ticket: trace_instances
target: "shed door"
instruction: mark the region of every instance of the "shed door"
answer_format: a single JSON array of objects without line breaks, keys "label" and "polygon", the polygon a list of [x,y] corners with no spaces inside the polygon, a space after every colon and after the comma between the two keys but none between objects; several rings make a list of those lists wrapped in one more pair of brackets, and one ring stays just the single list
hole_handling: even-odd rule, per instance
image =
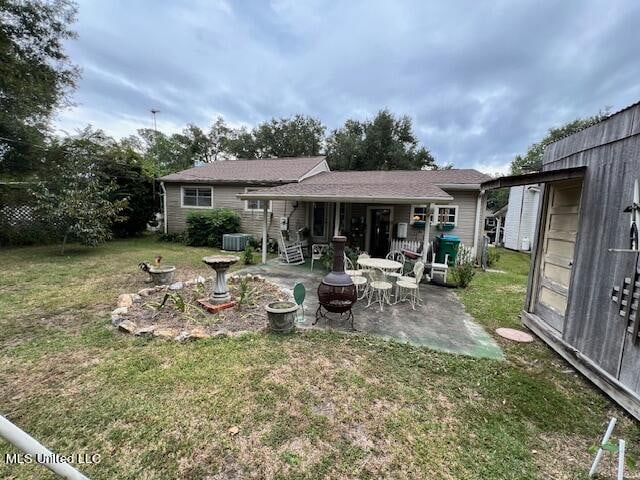
[{"label": "shed door", "polygon": [[536,305],[535,312],[551,326],[560,332],[563,331],[568,294],[572,271],[579,216],[579,211],[582,188],[582,180],[570,180],[570,181],[550,183],[546,186],[549,189],[541,249],[541,255]]}]

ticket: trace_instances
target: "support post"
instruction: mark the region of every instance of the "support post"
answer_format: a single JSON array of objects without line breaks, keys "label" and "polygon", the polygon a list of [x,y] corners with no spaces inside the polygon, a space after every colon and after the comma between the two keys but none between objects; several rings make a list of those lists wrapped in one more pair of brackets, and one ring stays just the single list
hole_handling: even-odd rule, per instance
[{"label": "support post", "polygon": [[334,228],[334,236],[336,236],[340,235],[340,214],[341,202],[337,202],[335,203]]},{"label": "support post", "polygon": [[483,199],[485,192],[483,189],[480,193],[477,199],[475,220],[474,229],[474,237],[472,251],[473,256],[478,260],[478,252],[479,238],[481,219],[481,214]]},{"label": "support post", "polygon": [[262,263],[266,265],[267,259],[267,251],[268,219],[268,202],[265,200],[263,208],[263,215],[262,238]]},{"label": "support post", "polygon": [[430,234],[430,230],[431,220],[430,221],[431,213],[431,204],[426,204],[426,208],[425,227],[423,240],[422,261],[426,264],[428,260],[428,251]]}]

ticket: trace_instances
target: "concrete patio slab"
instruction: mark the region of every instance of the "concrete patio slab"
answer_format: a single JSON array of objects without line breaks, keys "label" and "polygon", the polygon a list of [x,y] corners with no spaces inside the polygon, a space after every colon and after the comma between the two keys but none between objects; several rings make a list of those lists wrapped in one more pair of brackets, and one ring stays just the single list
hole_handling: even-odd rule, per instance
[{"label": "concrete patio slab", "polygon": [[[407,302],[391,306],[385,305],[383,313],[376,304],[366,308],[366,301],[358,301],[353,310],[355,318],[354,325],[357,331],[417,346],[422,346],[445,352],[467,355],[480,358],[503,359],[503,354],[500,348],[488,333],[468,313],[452,289],[427,284],[420,287],[423,304],[414,311]],[[276,258],[263,265],[251,266],[235,273],[245,273],[258,274],[287,290],[292,291],[294,285],[299,282],[303,283],[307,291],[304,320],[299,326],[303,328],[310,328],[315,318],[315,312],[318,306],[317,288],[325,272],[320,266],[311,271],[308,265],[292,266],[281,264]],[[352,331],[347,321],[338,319],[327,321],[321,319],[315,327],[343,331]]]}]

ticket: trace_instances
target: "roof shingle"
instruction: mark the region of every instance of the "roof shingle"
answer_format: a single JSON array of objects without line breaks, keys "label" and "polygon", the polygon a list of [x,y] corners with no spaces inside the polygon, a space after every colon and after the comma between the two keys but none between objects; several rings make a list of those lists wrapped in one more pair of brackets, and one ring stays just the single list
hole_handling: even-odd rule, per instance
[{"label": "roof shingle", "polygon": [[161,181],[170,182],[215,183],[271,183],[275,184],[282,183],[296,182],[325,159],[324,155],[314,157],[294,157],[267,159],[243,160],[228,160],[211,163],[174,173],[160,178]]}]

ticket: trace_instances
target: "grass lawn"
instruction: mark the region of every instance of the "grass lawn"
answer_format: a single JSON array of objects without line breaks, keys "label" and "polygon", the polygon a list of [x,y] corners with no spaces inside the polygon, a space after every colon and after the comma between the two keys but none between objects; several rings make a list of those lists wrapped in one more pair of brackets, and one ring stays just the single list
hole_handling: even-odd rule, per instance
[{"label": "grass lawn", "polygon": [[[77,247],[61,258],[56,247],[31,247],[0,251],[0,411],[57,453],[100,453],[102,463],[80,467],[92,479],[261,478],[298,479],[308,478],[481,479],[585,478],[591,456],[588,449],[597,442],[610,415],[621,419],[616,433],[626,438],[630,456],[638,457],[639,427],[539,341],[526,346],[502,342],[507,361],[480,360],[401,345],[361,335],[349,336],[319,332],[297,333],[286,337],[256,334],[238,338],[219,338],[186,344],[136,338],[114,332],[108,317],[118,294],[143,288],[143,277],[136,264],[159,253],[183,272],[208,274],[200,258],[212,250],[157,243],[151,236],[139,239],[113,242],[97,249]],[[528,268],[528,256],[504,251],[498,267],[507,273],[479,273],[461,297],[469,312],[491,332],[497,326],[518,327]],[[54,478],[43,467],[32,465],[6,465],[0,461],[0,478],[23,479]],[[0,456],[15,451],[0,439]],[[629,470],[626,478],[638,478],[637,470]],[[607,458],[603,466],[610,471],[614,461]],[[229,433],[231,426],[240,429],[236,436]]]}]

